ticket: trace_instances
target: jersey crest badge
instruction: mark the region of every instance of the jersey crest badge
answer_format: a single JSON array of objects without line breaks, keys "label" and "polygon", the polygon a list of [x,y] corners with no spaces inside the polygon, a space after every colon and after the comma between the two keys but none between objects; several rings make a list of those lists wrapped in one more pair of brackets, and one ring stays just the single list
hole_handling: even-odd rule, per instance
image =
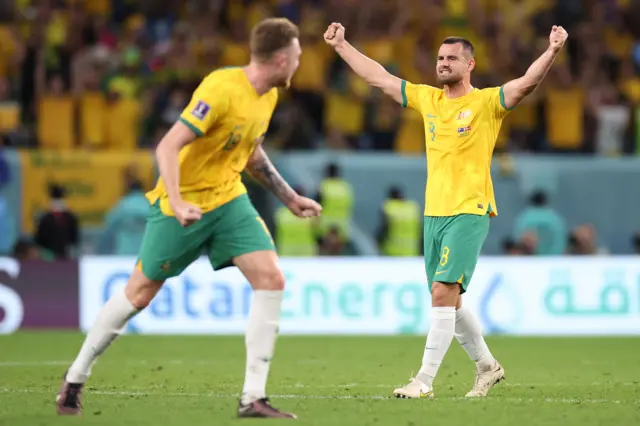
[{"label": "jersey crest badge", "polygon": [[191,112],[191,113],[196,119],[200,120],[204,120],[210,110],[211,107],[205,102],[201,100],[198,101],[198,102]]},{"label": "jersey crest badge", "polygon": [[460,112],[459,113],[456,119],[459,122],[464,122],[462,123],[469,122],[471,119],[472,115],[472,111],[470,110],[464,110]]}]

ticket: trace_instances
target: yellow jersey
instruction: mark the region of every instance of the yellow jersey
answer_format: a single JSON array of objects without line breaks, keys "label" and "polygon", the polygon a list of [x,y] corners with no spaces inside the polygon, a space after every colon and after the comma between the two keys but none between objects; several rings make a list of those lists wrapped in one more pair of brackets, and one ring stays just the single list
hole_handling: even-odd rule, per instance
[{"label": "yellow jersey", "polygon": [[401,85],[403,106],[413,108],[421,114],[424,122],[426,146],[427,179],[424,216],[452,216],[460,214],[470,214],[483,215],[488,212],[492,217],[497,215],[497,210],[490,171],[492,155],[502,122],[509,112],[504,103],[502,87],[497,87],[480,90],[475,88],[465,96],[448,100],[443,90],[427,85],[416,85],[403,80]]},{"label": "yellow jersey", "polygon": [[[179,180],[180,192],[184,200],[197,205],[205,212],[211,211],[245,193],[246,189],[241,179],[241,174],[254,150],[266,132],[278,98],[278,90],[274,88],[261,96],[255,91],[241,67],[219,69],[208,75],[194,92],[189,104],[182,113],[179,120],[191,129],[197,136],[193,142],[182,149],[179,155],[180,176]],[[159,200],[161,209],[166,215],[173,215],[164,183],[160,177],[155,188],[147,193],[147,198],[152,204]]]}]

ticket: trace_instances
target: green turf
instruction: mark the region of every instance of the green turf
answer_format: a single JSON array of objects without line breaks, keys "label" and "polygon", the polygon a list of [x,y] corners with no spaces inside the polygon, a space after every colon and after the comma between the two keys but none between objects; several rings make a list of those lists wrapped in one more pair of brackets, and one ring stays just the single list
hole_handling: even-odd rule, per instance
[{"label": "green turf", "polygon": [[[473,366],[455,340],[436,380],[436,400],[397,400],[390,397],[394,385],[405,384],[411,373],[419,368],[425,338],[419,337],[283,337],[279,339],[268,390],[275,405],[297,413],[301,425],[489,425],[494,426],[550,425],[575,426],[640,424],[640,342],[638,338],[565,338],[545,339],[496,337],[487,340],[506,370],[507,380],[496,387],[487,399],[469,401],[461,398],[471,387],[474,377]],[[124,336],[113,345],[96,366],[85,396],[85,413],[83,419],[55,417],[54,398],[67,362],[73,358],[82,340],[82,335],[66,333],[20,333],[12,336],[0,336],[0,424],[18,426],[83,424],[96,425],[182,426],[235,424],[235,410],[244,374],[244,347],[242,337],[222,337]]]}]

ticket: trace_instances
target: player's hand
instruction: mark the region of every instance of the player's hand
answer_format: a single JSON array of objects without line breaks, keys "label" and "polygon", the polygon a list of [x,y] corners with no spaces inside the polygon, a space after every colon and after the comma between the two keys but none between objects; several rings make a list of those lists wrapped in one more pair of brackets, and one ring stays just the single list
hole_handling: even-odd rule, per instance
[{"label": "player's hand", "polygon": [[337,46],[341,44],[345,41],[345,28],[341,24],[333,22],[328,28],[324,34],[324,39],[326,43],[335,48]]},{"label": "player's hand", "polygon": [[292,213],[298,217],[304,218],[320,216],[322,209],[321,205],[315,201],[309,198],[297,195],[287,206]]},{"label": "player's hand", "polygon": [[178,200],[171,203],[171,207],[174,213],[176,218],[183,227],[186,227],[200,220],[202,216],[202,212],[200,208],[183,200]]},{"label": "player's hand", "polygon": [[557,52],[563,47],[568,37],[567,31],[561,26],[553,26],[549,38],[550,48]]}]

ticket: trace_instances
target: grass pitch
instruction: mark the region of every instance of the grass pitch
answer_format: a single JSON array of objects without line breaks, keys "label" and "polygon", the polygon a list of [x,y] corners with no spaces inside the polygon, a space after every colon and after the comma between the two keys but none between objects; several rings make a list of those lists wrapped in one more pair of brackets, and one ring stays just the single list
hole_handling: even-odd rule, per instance
[{"label": "grass pitch", "polygon": [[[536,425],[588,426],[597,425],[640,425],[640,338],[533,338],[489,337],[489,346],[505,368],[507,379],[495,387],[489,397],[481,400],[463,399],[474,381],[474,367],[455,339],[435,381],[435,400],[396,400],[391,394],[395,386],[404,384],[419,368],[425,337],[302,337],[280,336],[268,386],[273,405],[298,414],[298,425],[418,425],[422,424],[511,426]],[[182,426],[219,425],[266,421],[234,418],[244,375],[244,343],[242,337],[200,336],[122,336],[96,364],[84,395],[85,412],[82,418],[59,418],[55,413],[54,400],[63,373],[78,350],[83,338],[79,333],[47,332],[21,333],[0,337],[0,425],[22,426],[83,424],[90,425]],[[291,423],[283,420],[266,420],[271,424]]]}]

